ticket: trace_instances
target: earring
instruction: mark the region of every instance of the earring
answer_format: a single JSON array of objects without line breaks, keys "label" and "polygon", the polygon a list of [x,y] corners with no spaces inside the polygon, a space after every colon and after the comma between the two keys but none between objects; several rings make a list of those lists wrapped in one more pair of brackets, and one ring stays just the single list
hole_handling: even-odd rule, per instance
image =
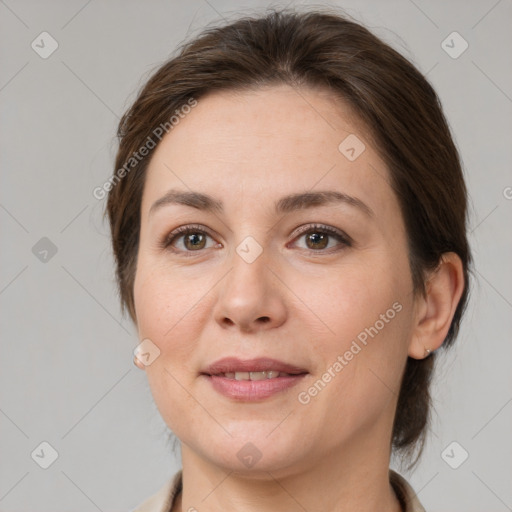
[{"label": "earring", "polygon": [[425,348],[425,350],[424,348],[425,352],[424,356],[425,358],[429,356],[431,353],[432,352],[430,348]]},{"label": "earring", "polygon": [[144,365],[137,356],[134,356],[133,361],[134,365],[138,367],[139,369],[143,370],[145,369]]}]

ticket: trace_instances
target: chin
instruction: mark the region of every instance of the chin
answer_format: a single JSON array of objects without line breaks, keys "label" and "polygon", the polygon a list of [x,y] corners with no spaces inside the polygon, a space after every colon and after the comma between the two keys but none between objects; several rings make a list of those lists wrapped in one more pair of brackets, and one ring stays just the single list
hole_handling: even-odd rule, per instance
[{"label": "chin", "polygon": [[[298,464],[303,457],[297,450],[297,445],[302,446],[301,439],[294,439],[288,435],[285,443],[282,439],[271,439],[272,435],[267,437],[267,428],[254,436],[234,436],[223,443],[218,444],[212,452],[211,444],[200,448],[206,458],[213,464],[228,472],[264,479],[268,479],[268,473],[284,475],[289,467]],[[209,449],[206,453],[204,448]]]}]

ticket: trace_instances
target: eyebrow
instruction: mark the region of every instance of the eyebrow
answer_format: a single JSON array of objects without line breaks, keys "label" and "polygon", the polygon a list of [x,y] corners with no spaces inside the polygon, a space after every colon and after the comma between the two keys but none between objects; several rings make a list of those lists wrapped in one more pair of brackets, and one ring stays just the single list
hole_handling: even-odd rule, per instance
[{"label": "eyebrow", "polygon": [[[307,192],[291,194],[283,197],[276,201],[274,206],[276,214],[284,214],[299,210],[316,207],[342,203],[358,209],[370,217],[374,217],[374,213],[371,208],[359,199],[343,193],[335,191],[319,191],[311,192]],[[213,213],[221,213],[223,210],[223,202],[203,193],[191,191],[182,191],[171,189],[161,198],[154,202],[149,211],[150,215],[162,207],[173,204],[178,204]]]}]

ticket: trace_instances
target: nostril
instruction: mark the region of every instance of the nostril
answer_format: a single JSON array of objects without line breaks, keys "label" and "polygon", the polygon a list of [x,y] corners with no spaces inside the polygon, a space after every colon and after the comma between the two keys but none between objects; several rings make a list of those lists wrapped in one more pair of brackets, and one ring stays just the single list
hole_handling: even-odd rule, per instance
[{"label": "nostril", "polygon": [[264,317],[259,317],[261,318],[257,319],[263,323],[268,323],[270,320],[271,319],[267,316],[262,316]]}]

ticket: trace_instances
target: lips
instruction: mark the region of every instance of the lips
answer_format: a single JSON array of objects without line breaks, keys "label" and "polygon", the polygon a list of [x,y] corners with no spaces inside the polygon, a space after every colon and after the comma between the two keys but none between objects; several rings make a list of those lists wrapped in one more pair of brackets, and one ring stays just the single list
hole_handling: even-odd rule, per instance
[{"label": "lips", "polygon": [[228,357],[219,360],[206,367],[201,373],[201,377],[205,379],[205,382],[217,392],[227,398],[239,402],[259,402],[280,394],[297,385],[309,372],[304,368],[267,357],[244,360],[234,357]]},{"label": "lips", "polygon": [[271,358],[259,358],[244,360],[234,357],[228,357],[216,361],[204,369],[201,374],[212,376],[223,376],[229,378],[234,378],[237,380],[261,380],[262,376],[256,373],[265,372],[265,379],[285,376],[305,374],[309,372],[305,369]]}]

